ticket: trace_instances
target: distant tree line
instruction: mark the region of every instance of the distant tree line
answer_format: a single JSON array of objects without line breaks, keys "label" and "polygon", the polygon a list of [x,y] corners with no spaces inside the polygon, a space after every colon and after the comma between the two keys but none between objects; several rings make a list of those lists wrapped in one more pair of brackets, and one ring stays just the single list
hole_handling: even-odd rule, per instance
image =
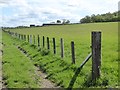
[{"label": "distant tree line", "polygon": [[86,16],[80,20],[80,23],[88,23],[101,22],[116,22],[120,21],[120,17],[117,16],[120,15],[120,13],[119,15],[120,11],[118,12],[110,13],[111,12],[104,14],[98,14],[96,15],[94,14],[90,16]]}]

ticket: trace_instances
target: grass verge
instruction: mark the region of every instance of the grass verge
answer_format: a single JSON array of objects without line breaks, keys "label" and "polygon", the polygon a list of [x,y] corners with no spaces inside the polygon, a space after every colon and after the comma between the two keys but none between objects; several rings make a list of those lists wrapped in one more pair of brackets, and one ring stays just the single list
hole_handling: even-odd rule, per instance
[{"label": "grass verge", "polygon": [[22,54],[17,48],[15,45],[16,42],[18,42],[12,39],[14,38],[11,38],[8,34],[4,33],[3,34],[3,44],[4,42],[3,51],[3,59],[2,57],[3,61],[2,59],[3,71],[3,79],[5,82],[6,87],[9,88],[37,88],[39,87],[38,82],[38,78],[35,74],[35,70],[34,66],[29,59]]}]

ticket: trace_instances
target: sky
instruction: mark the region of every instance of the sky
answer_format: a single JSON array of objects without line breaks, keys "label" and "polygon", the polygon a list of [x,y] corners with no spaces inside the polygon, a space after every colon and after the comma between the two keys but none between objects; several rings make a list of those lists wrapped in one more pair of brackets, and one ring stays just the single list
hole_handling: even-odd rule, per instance
[{"label": "sky", "polygon": [[6,27],[10,27],[23,26],[29,26],[30,24],[41,25],[44,23],[56,22],[57,20],[61,20],[66,19],[70,20],[71,23],[77,23],[79,22],[81,18],[85,17],[87,15],[97,14],[101,14],[109,12],[113,12],[118,11],[118,4],[119,0],[0,0],[0,27],[2,26]]}]

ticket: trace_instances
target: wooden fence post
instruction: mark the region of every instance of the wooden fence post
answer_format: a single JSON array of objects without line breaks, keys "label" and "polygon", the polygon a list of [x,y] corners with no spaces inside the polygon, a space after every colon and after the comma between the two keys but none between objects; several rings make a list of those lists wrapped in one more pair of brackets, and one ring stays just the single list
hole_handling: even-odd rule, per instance
[{"label": "wooden fence post", "polygon": [[29,35],[27,35],[28,42],[29,44]]},{"label": "wooden fence post", "polygon": [[72,64],[75,64],[75,51],[74,46],[74,42],[72,40],[71,44],[71,48],[72,58]]},{"label": "wooden fence post", "polygon": [[25,35],[23,35],[23,40],[25,40]]},{"label": "wooden fence post", "polygon": [[38,34],[38,47],[40,47],[40,38]]},{"label": "wooden fence post", "polygon": [[32,44],[32,35],[30,35],[30,44]]},{"label": "wooden fence post", "polygon": [[20,33],[19,35],[19,40],[20,38]]},{"label": "wooden fence post", "polygon": [[18,34],[16,32],[16,37],[18,40]]},{"label": "wooden fence post", "polygon": [[20,38],[22,41],[22,34],[20,34]]},{"label": "wooden fence post", "polygon": [[25,40],[26,42],[26,35],[24,35]]},{"label": "wooden fence post", "polygon": [[35,46],[35,35],[33,35],[34,44]]},{"label": "wooden fence post", "polygon": [[61,56],[63,59],[64,55],[64,43],[62,38],[60,39],[61,47]]},{"label": "wooden fence post", "polygon": [[53,51],[55,55],[56,53],[56,47],[55,38],[53,38]]},{"label": "wooden fence post", "polygon": [[47,38],[47,49],[49,50],[50,49],[49,38],[48,36]]},{"label": "wooden fence post", "polygon": [[23,39],[23,33],[22,35],[22,41]]},{"label": "wooden fence post", "polygon": [[24,35],[24,39],[26,42],[26,35]]},{"label": "wooden fence post", "polygon": [[45,37],[43,35],[43,49],[45,46]]},{"label": "wooden fence post", "polygon": [[15,33],[15,38],[17,38],[17,33]]},{"label": "wooden fence post", "polygon": [[23,33],[22,35],[22,40],[24,40]]},{"label": "wooden fence post", "polygon": [[21,33],[20,35],[20,40],[22,40]]},{"label": "wooden fence post", "polygon": [[25,40],[25,36],[23,34],[23,40]]},{"label": "wooden fence post", "polygon": [[97,81],[95,80],[100,77],[100,73],[101,59],[101,32],[92,32],[92,80],[93,80]]},{"label": "wooden fence post", "polygon": [[19,34],[17,32],[17,37],[19,40]]}]

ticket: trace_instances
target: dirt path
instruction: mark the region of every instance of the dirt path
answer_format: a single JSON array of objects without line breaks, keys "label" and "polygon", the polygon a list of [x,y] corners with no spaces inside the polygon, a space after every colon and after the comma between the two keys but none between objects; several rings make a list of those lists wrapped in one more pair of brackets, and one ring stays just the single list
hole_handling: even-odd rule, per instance
[{"label": "dirt path", "polygon": [[[60,86],[56,86],[54,83],[47,79],[46,80],[47,75],[44,73],[42,73],[42,72],[38,67],[34,66],[35,68],[35,74],[40,78],[39,85],[40,83],[40,88],[60,88]],[[23,51],[19,48],[19,49],[21,52],[23,54],[27,57],[28,55],[22,52],[25,52]],[[30,57],[27,58],[31,59]],[[17,48],[18,48],[18,47],[17,46]],[[32,63],[32,60],[31,61]]]},{"label": "dirt path", "polygon": [[36,72],[38,76],[39,76],[41,81],[40,80],[40,85],[41,87],[39,88],[59,88],[61,87],[57,86],[49,80],[45,78],[47,77],[47,75],[43,73],[37,68],[36,69],[37,71]]}]

